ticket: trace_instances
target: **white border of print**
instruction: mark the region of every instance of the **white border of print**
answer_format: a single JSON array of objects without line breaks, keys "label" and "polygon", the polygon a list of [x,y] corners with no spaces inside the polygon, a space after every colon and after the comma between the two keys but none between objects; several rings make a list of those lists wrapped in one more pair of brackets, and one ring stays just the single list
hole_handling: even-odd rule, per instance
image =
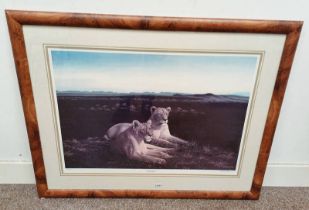
[{"label": "white border of print", "polygon": [[233,176],[239,176],[239,165],[242,160],[242,156],[248,129],[248,125],[250,121],[253,107],[251,105],[255,98],[256,88],[258,84],[260,69],[261,71],[263,56],[264,56],[263,52],[208,52],[183,50],[170,52],[165,49],[132,49],[134,48],[126,49],[118,49],[105,47],[97,49],[93,49],[84,47],[72,46],[65,45],[65,46],[44,45],[45,51],[45,58],[47,61],[47,74],[49,78],[51,99],[54,105],[54,121],[57,132],[58,156],[59,160],[61,160],[61,165],[60,169],[63,175],[82,175],[115,174],[119,173],[119,169],[93,169],[89,168],[79,169],[66,168],[65,165],[63,143],[60,126],[60,120],[58,108],[58,104],[56,94],[56,88],[53,73],[53,65],[51,57],[51,50],[74,51],[84,51],[89,52],[93,51],[102,52],[112,52],[116,53],[119,52],[149,54],[167,54],[171,55],[175,54],[188,55],[223,56],[245,56],[256,57],[257,61],[252,79],[252,87],[250,91],[250,95],[246,117],[244,123],[238,156],[235,170],[195,170],[172,169],[173,170],[165,169],[121,169],[121,173],[134,174],[147,174],[151,173],[169,175],[185,175],[189,174],[194,175],[210,175]]}]

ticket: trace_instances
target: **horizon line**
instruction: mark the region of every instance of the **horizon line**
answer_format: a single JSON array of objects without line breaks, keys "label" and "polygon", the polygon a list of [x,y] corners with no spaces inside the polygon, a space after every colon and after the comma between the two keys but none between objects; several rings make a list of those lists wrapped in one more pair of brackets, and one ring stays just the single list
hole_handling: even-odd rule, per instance
[{"label": "horizon line", "polygon": [[165,91],[157,92],[151,91],[137,92],[131,91],[133,92],[119,92],[111,91],[93,90],[81,90],[83,91],[77,90],[56,90],[56,93],[87,93],[92,94],[90,93],[97,94],[95,93],[107,94],[112,95],[110,94],[125,95],[130,95],[136,94],[140,95],[147,94],[158,95],[162,94],[175,95],[205,95],[209,94],[216,95],[230,95],[246,97],[250,97],[250,92],[245,92],[247,91],[241,92],[223,93],[214,93],[210,92],[200,93],[191,93],[173,92]]}]

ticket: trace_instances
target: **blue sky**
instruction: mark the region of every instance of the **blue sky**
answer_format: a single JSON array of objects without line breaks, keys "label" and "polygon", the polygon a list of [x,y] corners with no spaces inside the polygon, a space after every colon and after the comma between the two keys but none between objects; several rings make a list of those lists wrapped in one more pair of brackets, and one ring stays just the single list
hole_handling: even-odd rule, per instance
[{"label": "blue sky", "polygon": [[231,55],[225,54],[193,54],[173,53],[166,54],[118,51],[98,51],[68,50],[52,49],[50,53],[51,57],[55,82],[57,91],[65,91],[69,90],[82,91],[97,91],[132,92],[167,92],[190,93],[204,93],[229,94],[239,92],[245,93],[250,92],[253,84],[254,75],[259,56],[247,56],[239,54]]}]

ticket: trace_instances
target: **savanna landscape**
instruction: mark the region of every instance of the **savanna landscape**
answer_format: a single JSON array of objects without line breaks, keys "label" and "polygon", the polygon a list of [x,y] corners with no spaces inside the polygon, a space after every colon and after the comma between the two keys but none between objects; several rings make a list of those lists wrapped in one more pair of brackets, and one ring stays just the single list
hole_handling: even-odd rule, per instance
[{"label": "savanna landscape", "polygon": [[[119,168],[170,169],[196,169],[219,170],[235,170],[248,102],[248,97],[243,96],[231,95],[197,94],[178,94],[172,93],[150,94],[146,93],[142,94],[117,94],[73,92],[58,92],[57,97],[66,168]],[[167,163],[163,165],[151,164],[127,159],[119,154],[115,154],[110,148],[110,142],[103,137],[108,128],[117,123],[126,122],[131,122],[136,119],[142,122],[147,121],[150,116],[150,106],[163,107],[172,107],[169,117],[168,122],[171,134],[191,142],[188,146],[179,148],[173,158],[168,159]]]}]

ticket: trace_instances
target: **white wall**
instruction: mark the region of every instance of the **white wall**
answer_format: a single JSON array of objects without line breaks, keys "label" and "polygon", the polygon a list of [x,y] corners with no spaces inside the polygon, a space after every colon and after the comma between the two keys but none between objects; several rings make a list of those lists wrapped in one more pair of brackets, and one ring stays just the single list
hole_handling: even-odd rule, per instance
[{"label": "white wall", "polygon": [[26,1],[12,0],[0,0],[0,56],[1,60],[0,75],[0,183],[33,183],[34,181],[31,165],[31,159],[18,86],[5,16],[4,9],[34,10],[115,14],[163,16],[174,16],[220,18],[261,19],[274,19],[301,20],[305,21],[286,93],[275,137],[264,184],[270,186],[309,186],[309,84],[309,29],[306,24],[309,19],[309,3],[305,0],[292,1],[276,0],[271,1],[263,0],[250,1],[246,0],[219,0],[215,1],[209,0],[137,0],[125,1],[115,0],[111,1],[97,0],[68,0],[64,1],[58,0],[43,0],[39,1],[31,0]]}]

